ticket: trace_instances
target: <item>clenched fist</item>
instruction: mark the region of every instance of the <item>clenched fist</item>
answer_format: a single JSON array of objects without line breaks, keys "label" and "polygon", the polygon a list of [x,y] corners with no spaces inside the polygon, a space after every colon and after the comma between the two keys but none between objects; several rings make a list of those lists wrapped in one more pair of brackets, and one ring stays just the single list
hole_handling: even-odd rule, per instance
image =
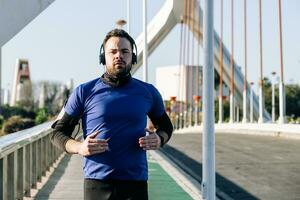
[{"label": "clenched fist", "polygon": [[94,132],[86,137],[86,138],[81,144],[78,150],[79,155],[88,156],[96,154],[106,152],[104,151],[108,150],[108,142],[107,144],[108,139],[96,139],[96,137],[100,132],[98,131],[96,131]]},{"label": "clenched fist", "polygon": [[155,150],[159,149],[159,148],[161,145],[161,140],[159,136],[154,132],[149,130],[150,129],[146,129],[144,130],[150,134],[143,137],[139,138],[139,144],[142,149],[143,147],[143,150]]}]

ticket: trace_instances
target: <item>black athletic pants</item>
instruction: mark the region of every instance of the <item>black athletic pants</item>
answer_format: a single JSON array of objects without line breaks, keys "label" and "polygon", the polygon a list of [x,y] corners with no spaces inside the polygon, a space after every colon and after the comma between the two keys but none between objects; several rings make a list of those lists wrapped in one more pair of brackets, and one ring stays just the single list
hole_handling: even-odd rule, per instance
[{"label": "black athletic pants", "polygon": [[84,182],[84,199],[87,200],[148,200],[148,196],[147,181],[134,181],[112,180],[105,180],[105,181],[93,179],[85,179]]}]

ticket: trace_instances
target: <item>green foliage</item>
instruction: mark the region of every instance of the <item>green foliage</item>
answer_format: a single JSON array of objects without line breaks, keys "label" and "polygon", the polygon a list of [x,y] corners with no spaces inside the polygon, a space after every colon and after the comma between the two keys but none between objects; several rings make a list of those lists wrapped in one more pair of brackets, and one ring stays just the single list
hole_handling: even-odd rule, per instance
[{"label": "green foliage", "polygon": [[36,125],[40,124],[47,121],[48,120],[48,116],[46,108],[42,108],[38,110],[36,116],[35,121]]},{"label": "green foliage", "polygon": [[4,119],[2,115],[0,115],[0,128],[1,130],[4,122]]},{"label": "green foliage", "polygon": [[4,105],[0,107],[2,108],[1,109],[4,120],[5,120],[13,116],[17,115],[23,117],[21,118],[26,118],[35,119],[35,115],[36,115],[34,111],[29,110],[29,111],[22,107],[18,106],[12,106],[12,107],[8,105]]},{"label": "green foliage", "polygon": [[[264,78],[264,85],[263,89],[264,95],[265,104],[265,108],[271,115],[272,111],[272,85],[269,79],[268,78]],[[277,118],[279,114],[278,103],[278,87],[277,90],[275,88],[275,100],[276,108],[275,112],[276,118]]]},{"label": "green foliage", "polygon": [[13,116],[8,119],[8,120],[4,122],[2,129],[2,133],[4,134],[8,134],[12,133],[28,128],[33,127],[35,124],[33,120],[29,118],[23,118],[20,116]]},{"label": "green foliage", "polygon": [[[230,104],[228,100],[223,100],[223,114],[224,114],[223,118],[224,122],[228,122],[230,117],[230,113],[229,113],[230,111],[229,106],[230,108]],[[218,122],[219,120],[219,100],[217,100],[219,99],[215,100],[215,122]]]},{"label": "green foliage", "polygon": [[[300,117],[300,89],[299,85],[294,84],[292,85],[287,85],[285,86],[286,100],[286,116],[287,114],[289,120],[287,121],[293,121]],[[263,87],[264,92],[265,106],[266,110],[270,113],[272,112],[272,86],[270,81],[266,78],[265,77],[264,84],[264,89]],[[275,87],[275,113],[277,119],[279,115],[279,94],[278,83]]]},{"label": "green foliage", "polygon": [[300,117],[300,89],[299,85],[287,85],[286,88],[286,114],[289,116],[293,117],[293,119]]}]

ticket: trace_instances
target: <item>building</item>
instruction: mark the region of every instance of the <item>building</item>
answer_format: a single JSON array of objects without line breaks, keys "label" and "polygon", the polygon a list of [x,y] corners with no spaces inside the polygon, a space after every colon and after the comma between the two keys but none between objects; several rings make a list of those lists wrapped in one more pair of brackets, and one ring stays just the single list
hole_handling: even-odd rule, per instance
[{"label": "building", "polygon": [[202,80],[202,67],[196,66],[189,66],[179,65],[177,66],[168,66],[160,67],[156,68],[156,86],[160,92],[164,100],[170,100],[170,97],[176,97],[176,101],[186,101],[190,102],[194,95],[202,96],[202,88],[201,84]]},{"label": "building", "polygon": [[2,93],[1,100],[2,105],[10,104],[9,103],[10,97],[10,93],[9,89],[2,89],[1,92],[2,90],[1,95]]},{"label": "building", "polygon": [[12,91],[11,101],[9,105],[14,106],[19,102],[26,102],[26,106],[33,102],[32,91],[32,83],[31,85],[29,66],[28,60],[24,59],[17,59],[16,61],[14,79]]},{"label": "building", "polygon": [[[193,96],[200,96],[200,99],[202,99],[202,66],[186,66],[180,65],[182,66],[168,66],[160,67],[156,68],[156,85],[162,96],[163,100],[170,100],[171,97],[176,97],[176,100],[185,102],[186,101],[191,102],[191,99],[193,99]],[[223,83],[223,94],[224,98],[229,97],[229,88]],[[215,85],[215,91],[214,95],[216,99],[219,95],[219,87]],[[196,78],[198,73],[198,79]]]}]

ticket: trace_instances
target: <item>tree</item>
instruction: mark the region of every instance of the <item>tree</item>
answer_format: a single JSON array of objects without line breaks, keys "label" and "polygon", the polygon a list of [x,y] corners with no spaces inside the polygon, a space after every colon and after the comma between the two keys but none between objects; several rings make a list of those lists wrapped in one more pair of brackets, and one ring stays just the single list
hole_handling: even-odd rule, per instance
[{"label": "tree", "polygon": [[[229,106],[230,108],[230,102],[226,99],[224,100],[223,101],[223,116],[224,122],[228,122],[230,118],[230,111]],[[215,122],[218,122],[219,120],[219,100],[215,100]]]},{"label": "tree", "polygon": [[42,108],[38,110],[35,120],[35,124],[37,125],[47,121],[48,120],[48,116],[46,108]]},{"label": "tree", "polygon": [[[296,118],[300,117],[300,89],[299,85],[293,84],[289,84],[291,85],[286,85],[285,89],[286,95],[286,115],[289,117]],[[264,82],[265,108],[270,114],[272,111],[272,85],[269,79],[265,77]],[[279,92],[278,85],[276,85],[275,88],[275,110],[276,118],[278,118],[279,114]]]},{"label": "tree", "polygon": [[23,117],[21,118],[26,118],[35,119],[35,115],[36,115],[34,111],[29,111],[24,108],[19,106],[15,106],[3,105],[2,107],[1,105],[2,115],[5,121],[6,120],[12,116],[17,115]]},{"label": "tree", "polygon": [[288,116],[292,116],[295,118],[300,117],[300,89],[299,85],[293,84],[286,86],[286,113]]},{"label": "tree", "polygon": [[19,116],[13,116],[8,119],[8,120],[4,122],[2,129],[2,133],[4,134],[8,134],[12,133],[28,128],[33,127],[35,124],[33,120],[28,118],[22,118]]}]

